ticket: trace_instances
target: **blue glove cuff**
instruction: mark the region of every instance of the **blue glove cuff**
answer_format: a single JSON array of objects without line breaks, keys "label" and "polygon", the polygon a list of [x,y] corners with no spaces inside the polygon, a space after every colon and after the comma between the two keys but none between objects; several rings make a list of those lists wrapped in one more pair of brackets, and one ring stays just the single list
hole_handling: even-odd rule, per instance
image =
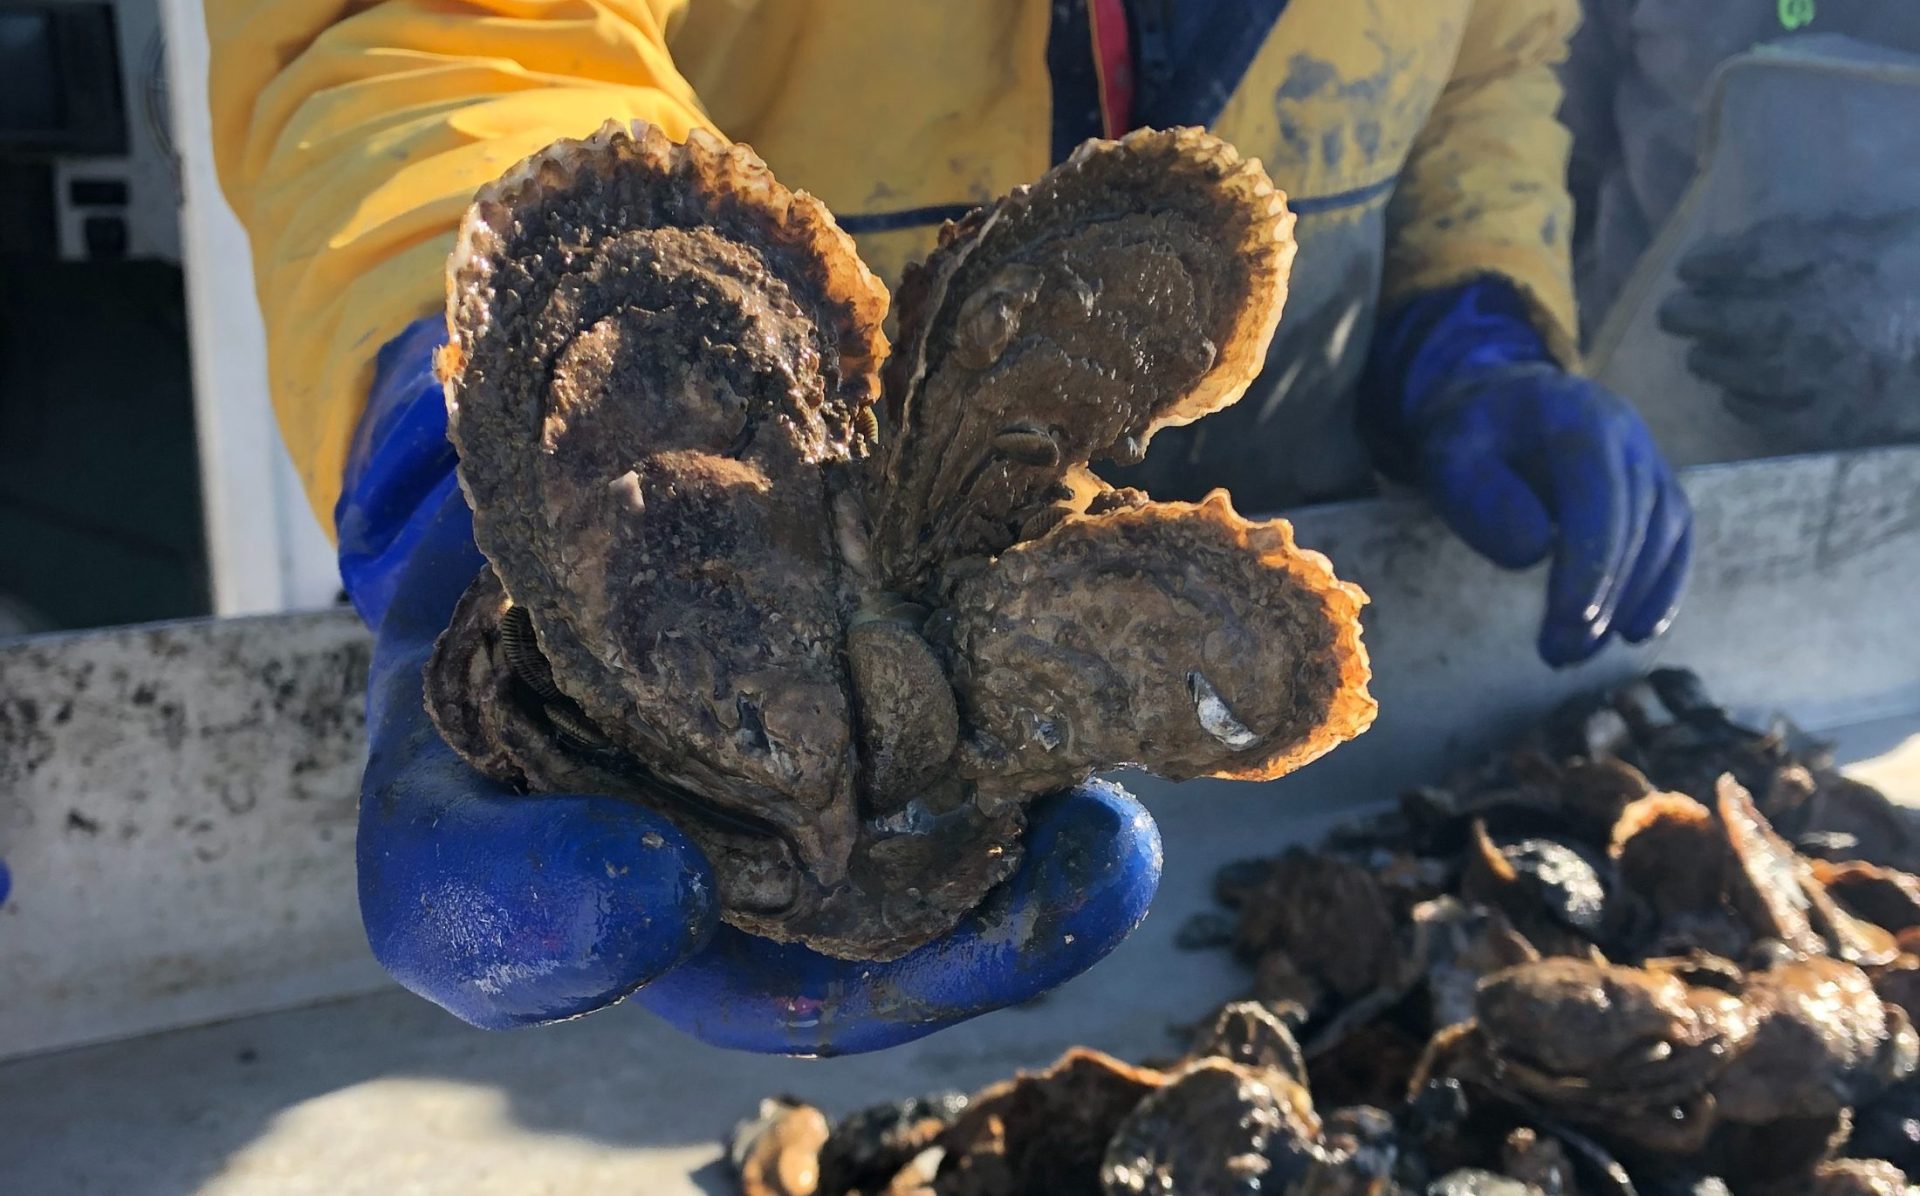
[{"label": "blue glove cuff", "polygon": [[1397,481],[1410,481],[1414,473],[1414,442],[1422,411],[1467,375],[1522,364],[1553,364],[1552,356],[1531,320],[1525,300],[1508,281],[1490,276],[1449,289],[1425,293],[1406,302],[1379,320],[1359,385],[1361,432],[1379,468]]},{"label": "blue glove cuff", "polygon": [[433,354],[448,338],[443,317],[435,316],[416,321],[380,349],[366,407],[349,450],[341,497],[335,511],[340,574],[346,591],[368,627],[378,630],[393,600],[401,570],[435,525],[435,517],[455,483],[456,452],[449,441],[443,388],[434,373]]}]

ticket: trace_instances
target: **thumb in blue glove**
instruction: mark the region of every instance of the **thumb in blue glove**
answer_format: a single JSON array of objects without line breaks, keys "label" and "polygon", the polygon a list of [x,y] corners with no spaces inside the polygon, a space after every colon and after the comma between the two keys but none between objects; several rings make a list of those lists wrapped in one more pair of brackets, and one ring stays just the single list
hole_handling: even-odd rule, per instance
[{"label": "thumb in blue glove", "polygon": [[1551,557],[1546,613],[1537,646],[1542,659],[1558,667],[1593,657],[1612,634],[1636,643],[1662,633],[1678,609],[1691,558],[1691,510],[1640,416],[1623,399],[1554,365],[1511,286],[1491,280],[1417,298],[1384,321],[1363,380],[1363,428],[1384,471],[1422,489],[1441,517],[1469,546],[1503,568],[1526,568]]},{"label": "thumb in blue glove", "polygon": [[422,676],[435,639],[480,557],[472,545],[470,516],[455,486],[440,487],[432,518],[414,526],[418,537],[397,575],[377,631],[368,698],[369,757],[360,804],[357,867],[362,918],[375,956],[400,983],[479,1027],[501,1028],[573,1017],[621,999],[701,946],[717,924],[713,877],[702,855],[665,818],[610,795],[519,795],[476,773],[447,746],[425,715]]},{"label": "thumb in blue glove", "polygon": [[723,1046],[763,1052],[830,1054],[884,1048],[1035,995],[1086,969],[1116,947],[1144,916],[1161,872],[1159,841],[1151,820],[1132,798],[1111,786],[1087,785],[1035,805],[1022,868],[949,935],[885,965],[837,960],[719,926],[712,873],[697,849],[666,820],[638,805],[604,795],[517,795],[472,772],[441,740],[423,712],[422,669],[460,594],[483,562],[472,542],[470,514],[453,481],[441,396],[428,362],[441,332],[423,320],[384,349],[338,515],[343,579],[376,637],[368,706],[370,758],[362,796],[358,853],[361,912],[375,956],[402,984],[476,1025],[493,1028],[535,1024],[590,1012],[639,991],[641,1004],[694,1036]]}]

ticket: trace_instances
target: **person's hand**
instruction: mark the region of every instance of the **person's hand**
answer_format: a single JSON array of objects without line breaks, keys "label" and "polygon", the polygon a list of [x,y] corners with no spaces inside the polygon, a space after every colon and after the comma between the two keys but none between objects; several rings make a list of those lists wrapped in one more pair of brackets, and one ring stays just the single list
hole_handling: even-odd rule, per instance
[{"label": "person's hand", "polygon": [[1503,366],[1471,371],[1421,409],[1413,421],[1420,483],[1444,521],[1471,547],[1498,565],[1518,570],[1552,558],[1539,654],[1556,667],[1588,659],[1614,633],[1635,644],[1660,633],[1676,613],[1691,554],[1691,508],[1640,419],[1628,404],[1591,381],[1542,363]]},{"label": "person's hand", "polygon": [[452,478],[440,394],[426,361],[441,333],[423,321],[384,350],[339,514],[343,579],[376,636],[368,699],[369,762],[362,792],[358,847],[360,906],[374,956],[400,983],[479,1027],[534,1025],[590,1012],[629,997],[704,1042],[770,1053],[835,1054],[884,1048],[1040,994],[1084,970],[1116,947],[1144,916],[1161,872],[1158,832],[1139,803],[1114,786],[1089,784],[1034,804],[1023,867],[948,935],[888,964],[848,962],[719,926],[712,873],[701,854],[669,821],[630,801],[602,795],[517,795],[476,774],[441,741],[422,708],[422,669],[460,594],[483,562],[472,542],[470,514]]},{"label": "person's hand", "polygon": [[1683,287],[1662,303],[1657,316],[1662,329],[1690,341],[1687,362],[1694,375],[1721,389],[1724,404],[1735,416],[1767,432],[1780,452],[1834,449],[1920,438],[1920,211],[1878,216],[1775,217],[1737,234],[1705,241],[1682,258],[1677,271]]},{"label": "person's hand", "polygon": [[1560,667],[1588,659],[1613,635],[1637,643],[1663,632],[1677,610],[1691,559],[1691,512],[1686,498],[1637,413],[1624,400],[1552,363],[1511,288],[1490,281],[1421,299],[1383,325],[1363,400],[1369,434],[1384,468],[1421,489],[1448,526],[1476,551],[1502,567],[1520,569],[1552,558],[1538,652],[1547,663]]}]

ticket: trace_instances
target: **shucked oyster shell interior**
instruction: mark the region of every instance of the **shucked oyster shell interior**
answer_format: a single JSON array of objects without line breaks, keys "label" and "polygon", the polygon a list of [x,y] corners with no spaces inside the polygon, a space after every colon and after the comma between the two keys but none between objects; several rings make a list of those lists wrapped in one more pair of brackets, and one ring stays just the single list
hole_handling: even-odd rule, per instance
[{"label": "shucked oyster shell interior", "polygon": [[1357,615],[1366,598],[1275,521],[1247,521],[1220,491],[1199,504],[1163,503],[1098,482],[1090,462],[1136,459],[1157,430],[1231,405],[1258,373],[1279,317],[1294,247],[1287,205],[1257,165],[1201,130],[1145,131],[1087,144],[1036,182],[945,227],[937,250],[902,281],[895,351],[881,332],[889,297],[821,203],[780,185],[751,151],[697,132],[683,145],[647,125],[609,125],[587,140],[558,142],[481,191],[462,223],[448,278],[449,343],[438,362],[477,542],[489,562],[461,600],[427,670],[427,709],[453,748],[483,774],[528,791],[615,792],[664,811],[710,855],[728,922],[844,958],[890,960],[948,930],[1017,866],[1027,802],[1124,763],[1171,777],[1277,778],[1365,729],[1374,713]]}]

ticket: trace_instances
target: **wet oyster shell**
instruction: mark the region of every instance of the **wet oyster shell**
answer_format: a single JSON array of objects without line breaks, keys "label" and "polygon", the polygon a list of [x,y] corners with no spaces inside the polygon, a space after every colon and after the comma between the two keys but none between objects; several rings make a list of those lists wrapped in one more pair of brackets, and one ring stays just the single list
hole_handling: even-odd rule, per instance
[{"label": "wet oyster shell", "polygon": [[1822,1163],[1813,1173],[1808,1191],[1813,1196],[1912,1196],[1918,1189],[1909,1184],[1907,1174],[1891,1163],[1881,1160],[1841,1159]]},{"label": "wet oyster shell", "polygon": [[1798,954],[1813,955],[1823,951],[1823,944],[1810,919],[1811,903],[1800,881],[1800,863],[1790,844],[1780,837],[1753,803],[1751,796],[1730,774],[1720,778],[1717,788],[1718,811],[1735,866],[1729,873],[1729,897],[1756,934],[1779,940]]},{"label": "wet oyster shell", "polygon": [[788,1097],[765,1098],[756,1115],[735,1128],[728,1155],[736,1173],[742,1196],[813,1196],[820,1187],[820,1153],[830,1134],[827,1120],[821,1110]]},{"label": "wet oyster shell", "polygon": [[1810,862],[1813,875],[1833,897],[1854,914],[1889,931],[1900,932],[1920,925],[1920,879],[1906,872],[1861,861],[1834,862],[1816,859]]},{"label": "wet oyster shell", "polygon": [[1196,1038],[1190,1054],[1197,1058],[1218,1057],[1255,1071],[1272,1071],[1305,1089],[1308,1085],[1307,1068],[1299,1046],[1287,1024],[1258,1002],[1242,1001],[1225,1005]]},{"label": "wet oyster shell", "polygon": [[1714,1084],[1721,1116],[1733,1121],[1756,1124],[1827,1115],[1868,1100],[1914,1071],[1920,1044],[1903,1010],[1882,1001],[1862,969],[1838,960],[1818,956],[1749,976],[1743,997],[1756,1016],[1755,1033]]},{"label": "wet oyster shell", "polygon": [[1233,511],[1224,490],[1199,504],[1159,503],[1070,518],[1041,538],[1011,547],[983,572],[958,585],[953,596],[954,686],[973,732],[960,763],[984,793],[1044,794],[1080,777],[1092,768],[1128,760],[1151,742],[1150,770],[1176,781],[1206,776],[1245,780],[1270,780],[1304,765],[1370,726],[1377,707],[1363,688],[1370,669],[1358,635],[1363,594],[1335,578],[1325,557],[1297,548],[1285,521],[1248,522]]},{"label": "wet oyster shell", "polygon": [[1250,1068],[1223,1058],[1206,1058],[1190,1065],[1157,1091],[1146,1095],[1114,1131],[1099,1169],[1104,1196],[1180,1193],[1184,1196],[1226,1196],[1284,1190],[1306,1175],[1310,1164],[1323,1155],[1319,1142],[1321,1125],[1304,1090],[1276,1071]]},{"label": "wet oyster shell", "polygon": [[1479,1030],[1491,1048],[1501,1082],[1547,1105],[1592,1117],[1614,1107],[1643,1109],[1682,1102],[1706,1089],[1754,1034],[1755,1016],[1738,995],[1692,984],[1674,973],[1593,963],[1557,956],[1496,973],[1481,984],[1476,1002]]},{"label": "wet oyster shell", "polygon": [[1502,1169],[1509,1177],[1522,1181],[1547,1196],[1564,1196],[1577,1187],[1572,1162],[1562,1144],[1550,1136],[1543,1136],[1531,1128],[1523,1127],[1513,1130],[1502,1145]]},{"label": "wet oyster shell", "polygon": [[[937,1139],[970,1102],[966,1094],[946,1092],[873,1106],[852,1114],[835,1125],[819,1154],[822,1192],[837,1193],[850,1190],[877,1191],[932,1148]],[[930,1183],[937,1166],[928,1171],[925,1180]]]},{"label": "wet oyster shell", "polygon": [[1488,975],[1541,958],[1539,952],[1499,911],[1478,905],[1468,905],[1449,895],[1419,904],[1411,912],[1415,933],[1414,960],[1426,984],[1430,1024],[1439,1029],[1472,1020],[1478,984]]},{"label": "wet oyster shell", "polygon": [[1606,936],[1609,905],[1607,882],[1590,853],[1572,844],[1547,838],[1527,838],[1500,844],[1488,833],[1484,822],[1476,821],[1461,887],[1462,896],[1502,910],[1531,942],[1554,954],[1581,954]]},{"label": "wet oyster shell", "polygon": [[1391,908],[1375,876],[1364,866],[1331,854],[1290,849],[1273,863],[1267,879],[1247,900],[1236,943],[1238,951],[1253,960],[1277,953],[1306,976],[1348,1000],[1378,989],[1387,979],[1395,963],[1396,935]]},{"label": "wet oyster shell", "polygon": [[1160,427],[1187,423],[1234,403],[1259,373],[1280,316],[1293,255],[1292,214],[1258,165],[1199,129],[1141,130],[1116,141],[1089,141],[1038,181],[943,228],[936,252],[902,279],[899,347],[886,365],[888,441],[873,488],[888,501],[876,509],[872,549],[888,587],[909,594],[923,589],[943,562],[997,555],[1017,539],[1007,531],[1071,473],[1069,505],[1079,508],[1102,487],[1081,466],[1114,453],[1136,458]]},{"label": "wet oyster shell", "polygon": [[1612,828],[1609,852],[1625,884],[1646,898],[1658,914],[1668,917],[1718,909],[1725,881],[1723,875],[1728,854],[1725,837],[1717,828],[1712,811],[1685,794],[1655,793],[1627,804]]},{"label": "wet oyster shell", "polygon": [[1542,1196],[1541,1190],[1524,1182],[1481,1169],[1462,1169],[1446,1175],[1428,1187],[1426,1196]]},{"label": "wet oyster shell", "polygon": [[1305,1177],[1289,1191],[1292,1196],[1396,1196],[1405,1190],[1396,1180],[1401,1161],[1402,1149],[1395,1120],[1386,1110],[1368,1105],[1334,1109],[1324,1117],[1323,1148],[1318,1157],[1311,1159]]},{"label": "wet oyster shell", "polygon": [[1025,802],[1124,763],[1172,777],[1274,778],[1363,730],[1374,715],[1357,615],[1364,598],[1278,521],[1244,521],[1220,495],[1202,504],[1161,504],[1095,480],[1086,463],[1235,401],[1264,361],[1293,253],[1290,213],[1259,167],[1200,130],[1147,131],[1087,146],[1035,183],[955,224],[901,292],[901,351],[886,358],[887,295],[819,201],[781,186],[751,151],[697,132],[678,145],[650,126],[609,124],[587,140],[557,142],[482,190],[462,222],[448,277],[449,342],[437,362],[484,568],[460,602],[427,670],[428,710],[451,747],[486,776],[526,791],[605,791],[652,805],[682,826],[714,863],[723,918],[750,932],[845,958],[891,960],[948,930],[1019,864]]},{"label": "wet oyster shell", "polygon": [[1167,1075],[1151,1069],[1134,1067],[1097,1051],[1075,1047],[1045,1071],[1020,1075],[982,1091],[937,1142],[946,1153],[933,1185],[939,1196],[998,1196],[1003,1192],[1098,1193],[1100,1161],[1117,1128],[1142,1099],[1166,1083]]}]

